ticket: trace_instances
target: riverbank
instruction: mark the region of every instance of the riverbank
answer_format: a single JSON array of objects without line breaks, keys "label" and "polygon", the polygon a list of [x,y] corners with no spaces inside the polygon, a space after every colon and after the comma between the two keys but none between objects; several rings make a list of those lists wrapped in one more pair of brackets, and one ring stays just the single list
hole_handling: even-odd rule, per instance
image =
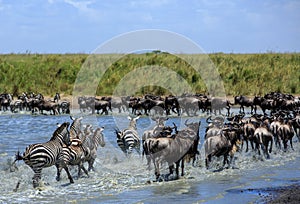
[{"label": "riverbank", "polygon": [[261,197],[258,202],[259,203],[278,204],[299,204],[300,202],[300,183],[299,183],[288,186],[284,186],[272,188],[264,189],[266,190],[260,190],[265,193],[260,193],[260,197]]}]

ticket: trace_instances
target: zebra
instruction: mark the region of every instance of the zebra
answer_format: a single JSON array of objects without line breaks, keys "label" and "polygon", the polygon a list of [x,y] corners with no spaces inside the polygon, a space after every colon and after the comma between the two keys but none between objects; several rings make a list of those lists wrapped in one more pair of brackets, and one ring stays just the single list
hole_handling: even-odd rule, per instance
[{"label": "zebra", "polygon": [[72,116],[70,116],[70,119],[73,121],[70,127],[70,140],[72,141],[74,139],[81,139],[78,136],[79,131],[80,133],[81,127],[81,122],[83,118],[83,117],[76,118]]},{"label": "zebra", "polygon": [[131,118],[129,115],[128,118],[130,121],[129,127],[123,130],[124,131],[115,130],[117,135],[117,143],[118,145],[124,153],[128,156],[132,154],[133,149],[135,149],[138,153],[140,156],[140,139],[137,130],[136,126],[136,122],[139,118],[141,116],[139,116],[135,118]]},{"label": "zebra", "polygon": [[[35,188],[39,186],[39,181],[41,178],[41,173],[43,168],[49,167],[56,164],[58,157],[62,151],[64,145],[70,145],[70,140],[68,128],[70,123],[66,122],[58,126],[53,135],[49,141],[45,143],[32,144],[28,146],[22,156],[21,156],[19,151],[17,152],[15,162],[19,160],[23,160],[34,172],[33,181],[33,187]],[[70,183],[74,183],[73,179],[71,176],[67,166],[63,167],[68,175]]]},{"label": "zebra", "polygon": [[[93,165],[97,156],[97,150],[99,145],[102,147],[106,146],[105,145],[104,137],[103,133],[104,127],[100,127],[102,128],[97,128],[93,133],[92,137],[88,140],[90,142],[86,144],[90,147],[88,147],[90,151],[88,155],[86,156],[85,161],[88,162],[88,171],[92,171],[91,170],[95,171],[94,167]],[[85,142],[83,142],[84,144],[85,147]]]},{"label": "zebra", "polygon": [[[83,161],[85,157],[85,150],[80,139],[74,139],[71,141],[71,145],[67,146],[63,146],[63,149],[61,153],[58,158],[58,162],[56,163],[57,171],[57,175],[56,180],[59,181],[60,181],[60,176],[62,168],[64,168],[68,165],[73,165],[71,166],[77,165],[78,167],[78,179],[80,176],[81,169],[83,169],[83,170],[88,177],[88,172],[83,165]],[[81,132],[78,133],[81,134]]]},{"label": "zebra", "polygon": [[[83,140],[84,136],[83,136],[85,133],[81,131],[81,122],[83,118],[83,117],[76,118],[71,116],[70,115],[70,119],[73,121],[70,127],[70,135],[71,145],[69,146],[65,146],[63,147],[63,151],[59,157],[59,161],[56,166],[57,168],[57,175],[56,180],[59,181],[60,179],[60,175],[62,168],[63,168],[67,165],[77,165],[78,167],[78,178],[80,177],[81,173],[81,169],[83,169],[86,175],[89,176],[87,171],[83,165],[84,158],[88,155],[90,151],[89,148],[83,146],[82,138]],[[90,126],[89,124],[88,127]]]}]

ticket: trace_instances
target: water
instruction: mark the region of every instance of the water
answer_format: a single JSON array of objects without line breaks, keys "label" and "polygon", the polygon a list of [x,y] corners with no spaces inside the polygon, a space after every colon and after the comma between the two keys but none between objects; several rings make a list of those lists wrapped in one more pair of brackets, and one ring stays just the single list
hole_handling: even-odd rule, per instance
[{"label": "water", "polygon": [[[92,172],[87,176],[77,178],[77,167],[71,167],[71,173],[75,179],[75,183],[70,185],[65,172],[62,172],[62,179],[59,183],[55,180],[56,170],[55,166],[44,169],[42,173],[42,188],[33,190],[32,181],[33,172],[22,160],[16,164],[17,169],[10,166],[17,151],[23,152],[29,144],[48,141],[56,128],[56,124],[71,120],[68,115],[56,116],[34,116],[27,114],[1,114],[0,120],[0,203],[124,203],[233,203],[248,203],[259,202],[259,196],[257,191],[247,191],[247,189],[253,189],[287,185],[298,182],[300,178],[300,160],[299,156],[300,144],[295,137],[294,145],[295,151],[283,152],[274,148],[270,160],[266,160],[262,157],[257,156],[255,152],[241,153],[236,153],[235,166],[239,169],[228,169],[218,172],[205,169],[204,161],[203,138],[199,147],[201,152],[197,168],[187,164],[185,170],[186,175],[175,181],[154,183],[154,170],[146,171],[146,161],[135,155],[128,160],[118,148],[115,139],[115,128],[123,129],[129,124],[125,115],[115,116],[88,117],[83,120],[84,123],[91,123],[95,126],[105,126],[104,131],[106,146],[98,149],[98,157],[95,163],[96,172]],[[145,130],[151,127],[154,123],[147,117],[142,117],[138,122],[137,127],[140,134]],[[179,127],[184,125],[180,118],[170,118],[166,124],[171,126],[174,121]],[[192,118],[202,122],[200,132],[201,137],[203,137],[206,125],[205,118]],[[162,173],[168,173],[167,166],[162,168]],[[20,184],[16,192],[14,191],[19,181]],[[215,160],[215,165],[219,163]]]}]

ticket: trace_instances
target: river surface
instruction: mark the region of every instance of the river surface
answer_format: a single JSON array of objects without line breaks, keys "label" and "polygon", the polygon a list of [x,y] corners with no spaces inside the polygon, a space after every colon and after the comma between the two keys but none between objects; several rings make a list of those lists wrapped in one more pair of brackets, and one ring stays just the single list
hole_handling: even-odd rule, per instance
[{"label": "river surface", "polygon": [[[287,152],[275,148],[271,154],[271,159],[267,160],[253,151],[235,153],[235,169],[225,169],[221,171],[206,170],[204,163],[204,157],[203,138],[199,144],[200,152],[196,168],[187,163],[185,170],[185,176],[173,181],[154,182],[154,170],[147,170],[146,161],[136,154],[129,159],[124,156],[117,146],[114,130],[116,127],[120,129],[128,127],[127,115],[111,116],[97,116],[85,117],[83,123],[95,126],[101,126],[105,128],[104,132],[106,147],[99,147],[97,159],[95,163],[96,172],[91,172],[88,178],[85,174],[81,178],[77,178],[77,167],[71,167],[71,173],[75,179],[75,184],[70,184],[64,171],[62,171],[62,179],[59,183],[55,179],[57,169],[53,166],[42,170],[42,183],[40,189],[33,189],[32,184],[33,171],[22,161],[17,162],[15,167],[11,165],[18,150],[22,153],[29,144],[44,142],[48,141],[56,128],[56,123],[72,122],[68,115],[52,116],[21,114],[12,114],[0,113],[0,203],[215,203],[260,203],[258,192],[248,190],[288,185],[300,181],[300,144],[294,136],[294,152],[289,148]],[[147,117],[141,117],[137,123],[137,128],[140,135],[147,129],[151,128],[155,123]],[[174,118],[169,119],[166,124],[172,126],[173,121],[181,130],[185,118]],[[192,121],[201,120],[200,136],[203,137],[206,126],[205,117],[193,117]],[[162,167],[162,173],[168,173],[167,166]],[[216,166],[223,161],[215,159],[214,163]]]}]

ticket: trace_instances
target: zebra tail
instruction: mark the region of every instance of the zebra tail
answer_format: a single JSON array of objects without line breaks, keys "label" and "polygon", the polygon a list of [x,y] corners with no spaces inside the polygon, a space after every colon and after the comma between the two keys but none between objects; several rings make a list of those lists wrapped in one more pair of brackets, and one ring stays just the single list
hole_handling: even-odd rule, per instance
[{"label": "zebra tail", "polygon": [[19,160],[23,160],[24,158],[25,157],[21,156],[20,151],[17,151],[16,156],[15,154],[15,159],[14,163]]}]

